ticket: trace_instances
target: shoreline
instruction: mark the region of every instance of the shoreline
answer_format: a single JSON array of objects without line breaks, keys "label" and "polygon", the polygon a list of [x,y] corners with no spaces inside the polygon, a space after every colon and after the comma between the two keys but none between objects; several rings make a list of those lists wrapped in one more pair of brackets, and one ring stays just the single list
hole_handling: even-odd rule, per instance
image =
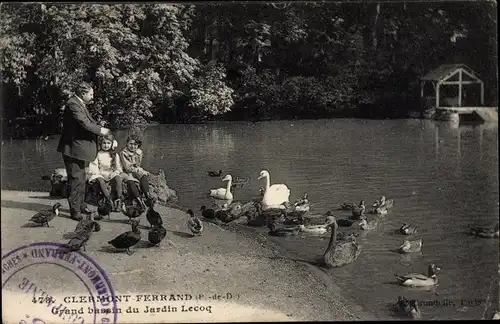
[{"label": "shoreline", "polygon": [[[278,320],[282,321],[311,320],[375,320],[372,314],[351,299],[317,267],[295,260],[292,254],[257,231],[239,226],[229,229],[205,222],[205,230],[202,236],[191,239],[186,236],[186,213],[175,208],[158,205],[157,210],[162,214],[168,233],[160,249],[133,248],[134,254],[128,258],[126,254],[116,254],[103,253],[97,248],[111,236],[119,234],[128,226],[117,220],[111,223],[101,221],[104,231],[95,233],[88,245],[87,252],[106,269],[119,294],[149,294],[153,289],[158,293],[163,292],[199,294],[201,289],[219,293],[223,292],[241,295],[244,307],[238,303],[214,304],[214,313],[211,318],[195,317],[204,315],[191,314],[189,321],[259,321]],[[76,222],[67,218],[67,199],[57,199],[48,196],[48,192],[35,192],[2,190],[2,232],[15,234],[2,236],[2,255],[13,248],[35,241],[43,241],[49,238],[63,242],[62,235],[65,230],[72,231]],[[43,206],[51,206],[56,200],[63,204],[61,215],[51,222],[51,228],[36,230],[18,228]],[[245,315],[236,315],[228,310],[236,306],[246,308]],[[123,215],[112,213],[112,219],[124,219]],[[184,322],[183,313],[175,313],[179,321]],[[138,276],[125,277],[138,271],[143,272]],[[147,224],[144,214],[141,218],[141,224]],[[141,227],[143,241],[147,231]],[[158,252],[162,252],[161,259],[156,256]],[[160,318],[154,317],[152,321],[157,322]],[[144,282],[146,276],[151,279]],[[165,313],[171,318],[172,313]]]},{"label": "shoreline", "polygon": [[[279,251],[280,256],[279,259],[294,260],[292,261],[304,267],[304,271],[308,271],[321,280],[322,284],[330,291],[334,294],[337,294],[347,301],[351,308],[354,309],[357,314],[362,316],[364,320],[374,319],[374,315],[364,306],[356,301],[355,298],[342,288],[335,284],[327,273],[329,269],[325,269],[304,260],[300,260],[295,253],[282,245],[267,238],[269,237],[259,233],[258,227],[256,228],[242,224],[231,223],[220,226],[224,230],[226,226],[228,230],[258,241],[264,242],[272,249]],[[267,226],[262,227],[267,233]]]}]

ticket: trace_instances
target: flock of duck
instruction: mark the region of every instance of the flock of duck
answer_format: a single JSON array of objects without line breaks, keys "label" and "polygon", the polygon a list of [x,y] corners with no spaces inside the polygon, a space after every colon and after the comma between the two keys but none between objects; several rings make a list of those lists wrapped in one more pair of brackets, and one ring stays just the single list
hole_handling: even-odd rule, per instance
[{"label": "flock of duck", "polygon": [[[247,203],[233,202],[234,196],[232,190],[245,185],[251,179],[235,177],[227,174],[220,180],[228,182],[225,188],[209,189],[208,194],[219,208],[215,210],[204,206],[200,208],[202,219],[206,221],[227,223],[239,219],[246,218],[248,225],[267,226],[270,230],[268,235],[281,236],[295,235],[300,232],[319,235],[331,232],[329,243],[320,261],[321,265],[331,268],[338,267],[355,262],[360,255],[361,249],[356,240],[357,233],[338,232],[338,227],[356,227],[366,232],[378,227],[379,217],[368,220],[367,214],[384,215],[394,207],[394,200],[383,196],[372,205],[372,209],[368,213],[363,199],[359,204],[351,203],[343,203],[338,209],[352,212],[349,218],[336,218],[331,210],[321,217],[310,217],[306,215],[310,210],[310,203],[307,193],[293,203],[289,203],[290,189],[284,184],[271,184],[269,171],[263,169],[257,179],[265,179],[265,185],[259,189],[259,197]],[[132,229],[107,242],[117,249],[126,250],[129,255],[133,252],[129,249],[141,241],[138,218],[145,212],[142,206],[133,201],[129,204],[123,204],[121,211],[128,218]],[[100,231],[101,225],[89,214],[78,223],[66,246],[67,252],[72,251],[84,250],[93,233]],[[435,264],[429,264],[427,275],[412,273],[404,275],[395,275],[397,281],[400,285],[410,287],[427,287],[437,285],[438,281],[436,273],[440,268]],[[161,215],[151,206],[146,213],[146,218],[149,223],[148,241],[155,247],[167,236]],[[396,310],[417,319],[420,315],[418,302],[399,296],[396,306]],[[59,214],[60,203],[56,203],[52,209],[38,212],[29,220],[42,226],[47,225]],[[483,238],[499,238],[499,223],[492,228],[480,227],[470,227],[468,233]],[[423,244],[422,239],[410,240],[406,239],[398,249],[399,253],[420,253]],[[203,226],[201,219],[195,216],[192,209],[188,209],[189,219],[186,224],[193,236],[202,234]],[[399,229],[401,235],[414,235],[419,232],[418,228],[405,222]],[[110,217],[109,206],[99,206],[97,212],[101,215]],[[210,177],[222,177],[223,171],[207,171]]]},{"label": "flock of duck", "polygon": [[[131,226],[131,230],[123,233],[111,240],[107,242],[116,249],[121,250],[126,250],[127,254],[132,254],[131,248],[136,245],[141,241],[141,233],[138,219],[145,211],[141,204],[133,202],[129,205],[123,204],[121,210],[122,213],[129,218],[129,222]],[[88,213],[83,219],[78,222],[75,229],[72,233],[67,233],[64,237],[71,239],[62,250],[66,253],[73,251],[86,250],[86,245],[94,232],[99,232],[101,229],[101,224],[94,220],[95,213]],[[162,240],[166,237],[167,231],[163,225],[163,220],[160,214],[153,207],[148,208],[146,214],[146,218],[149,223],[148,240],[153,246],[159,247]],[[50,227],[49,222],[59,215],[60,203],[55,203],[51,209],[47,210],[42,210],[31,217],[29,221],[44,226]],[[190,217],[187,222],[187,226],[193,236],[198,236],[202,234],[203,230],[203,224],[200,219],[194,216],[194,212],[190,209],[186,210]],[[97,208],[97,214],[110,217],[110,209],[107,205],[102,205]]]},{"label": "flock of duck", "polygon": [[[338,209],[352,212],[349,218],[336,218],[330,210],[322,217],[307,217],[306,213],[310,211],[310,204],[307,193],[290,205],[289,201],[290,191],[285,184],[270,184],[270,176],[268,171],[263,170],[257,179],[266,179],[265,186],[258,189],[261,199],[242,205],[238,203],[232,203],[234,196],[231,190],[235,188],[231,175],[225,175],[222,181],[227,181],[227,188],[210,189],[209,196],[215,199],[228,201],[218,211],[208,210],[202,205],[202,216],[212,218],[231,209],[231,204],[236,204],[240,211],[245,209],[245,206],[254,206],[257,216],[264,216],[267,220],[270,235],[281,236],[295,235],[299,232],[322,235],[331,229],[331,236],[327,247],[320,261],[323,266],[330,267],[339,267],[354,262],[360,256],[361,246],[356,243],[357,234],[345,232],[338,232],[338,227],[356,227],[366,232],[377,228],[380,217],[375,217],[369,221],[367,214],[386,215],[394,206],[394,200],[383,196],[372,205],[373,209],[367,212],[363,199],[359,204],[351,203],[342,203]],[[404,275],[394,275],[398,284],[409,287],[428,287],[437,285],[438,279],[436,273],[442,269],[435,264],[429,264],[427,275],[416,273],[411,273]],[[403,297],[399,296],[395,306],[395,310],[413,318],[421,317],[417,300],[409,300]],[[486,227],[469,227],[468,234],[484,238],[499,238],[499,223],[492,228]],[[396,251],[400,253],[420,253],[423,245],[423,239],[405,239]],[[400,234],[409,236],[418,234],[419,228],[405,222],[398,230]],[[219,169],[219,172],[209,171],[209,176],[221,177],[223,172]],[[237,184],[241,185],[249,180],[245,178],[238,178]],[[256,218],[247,214],[248,224]]]}]

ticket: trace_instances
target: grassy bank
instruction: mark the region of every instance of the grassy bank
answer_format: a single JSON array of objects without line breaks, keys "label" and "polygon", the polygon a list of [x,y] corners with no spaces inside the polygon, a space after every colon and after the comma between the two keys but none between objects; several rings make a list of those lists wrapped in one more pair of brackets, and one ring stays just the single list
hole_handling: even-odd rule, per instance
[{"label": "grassy bank", "polygon": [[[314,269],[309,265],[295,261],[277,246],[268,242],[266,236],[254,232],[226,230],[212,224],[206,224],[204,234],[200,237],[190,237],[186,226],[187,216],[183,211],[158,205],[157,209],[163,217],[168,233],[160,248],[151,248],[141,240],[131,256],[110,250],[107,241],[130,229],[129,225],[125,224],[125,217],[118,213],[112,213],[110,221],[102,220],[102,230],[94,235],[88,245],[86,253],[96,260],[108,274],[117,294],[161,293],[218,294],[228,293],[241,296],[238,300],[212,301],[213,313],[178,313],[158,314],[125,314],[119,320],[125,319],[129,322],[241,321],[332,320],[361,320],[374,319],[361,308],[342,296],[340,289],[321,275],[321,270]],[[56,203],[44,192],[1,191],[2,242],[2,255],[15,248],[29,243],[42,241],[67,242],[63,237],[64,233],[72,231],[77,223],[68,217],[68,207],[65,199],[56,200],[63,204],[61,216],[53,220],[50,228],[21,228],[36,211]],[[142,239],[147,240],[147,230],[141,226]],[[147,225],[146,216],[141,216],[141,225]],[[51,268],[51,272],[64,271]],[[44,277],[39,272],[33,276]],[[44,287],[49,290],[55,287]]]}]

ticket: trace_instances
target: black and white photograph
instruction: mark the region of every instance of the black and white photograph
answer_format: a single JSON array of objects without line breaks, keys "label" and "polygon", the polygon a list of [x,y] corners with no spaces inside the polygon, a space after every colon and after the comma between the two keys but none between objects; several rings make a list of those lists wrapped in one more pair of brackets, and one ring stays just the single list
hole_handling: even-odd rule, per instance
[{"label": "black and white photograph", "polygon": [[48,324],[349,321],[470,320],[500,319],[497,1],[399,1],[331,1],[79,2],[0,2],[2,324]]}]

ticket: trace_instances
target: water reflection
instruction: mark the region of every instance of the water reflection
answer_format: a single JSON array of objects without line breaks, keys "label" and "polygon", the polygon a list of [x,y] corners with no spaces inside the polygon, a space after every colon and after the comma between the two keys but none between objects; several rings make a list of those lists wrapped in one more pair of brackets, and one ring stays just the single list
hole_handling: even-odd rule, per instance
[{"label": "water reflection", "polygon": [[35,148],[37,153],[37,157],[42,158],[46,153],[46,141],[42,139],[36,139],[35,142]]},{"label": "water reflection", "polygon": [[[433,126],[429,127],[434,130],[434,147],[436,156],[448,153],[462,159],[462,148],[463,142],[462,138],[464,134],[467,136],[474,138],[477,146],[477,158],[481,161],[484,154],[483,147],[483,138],[485,132],[497,132],[497,128],[491,126],[493,124],[463,125],[457,126],[457,124],[446,122],[435,122]],[[455,141],[455,150],[450,143],[450,140]]]},{"label": "water reflection", "polygon": [[204,158],[209,157],[207,156],[216,157],[219,161],[219,158],[222,165],[226,163],[230,153],[235,150],[235,145],[232,134],[228,133],[226,129],[210,125],[209,127],[199,130],[199,136],[193,143],[192,148],[194,156]]}]

